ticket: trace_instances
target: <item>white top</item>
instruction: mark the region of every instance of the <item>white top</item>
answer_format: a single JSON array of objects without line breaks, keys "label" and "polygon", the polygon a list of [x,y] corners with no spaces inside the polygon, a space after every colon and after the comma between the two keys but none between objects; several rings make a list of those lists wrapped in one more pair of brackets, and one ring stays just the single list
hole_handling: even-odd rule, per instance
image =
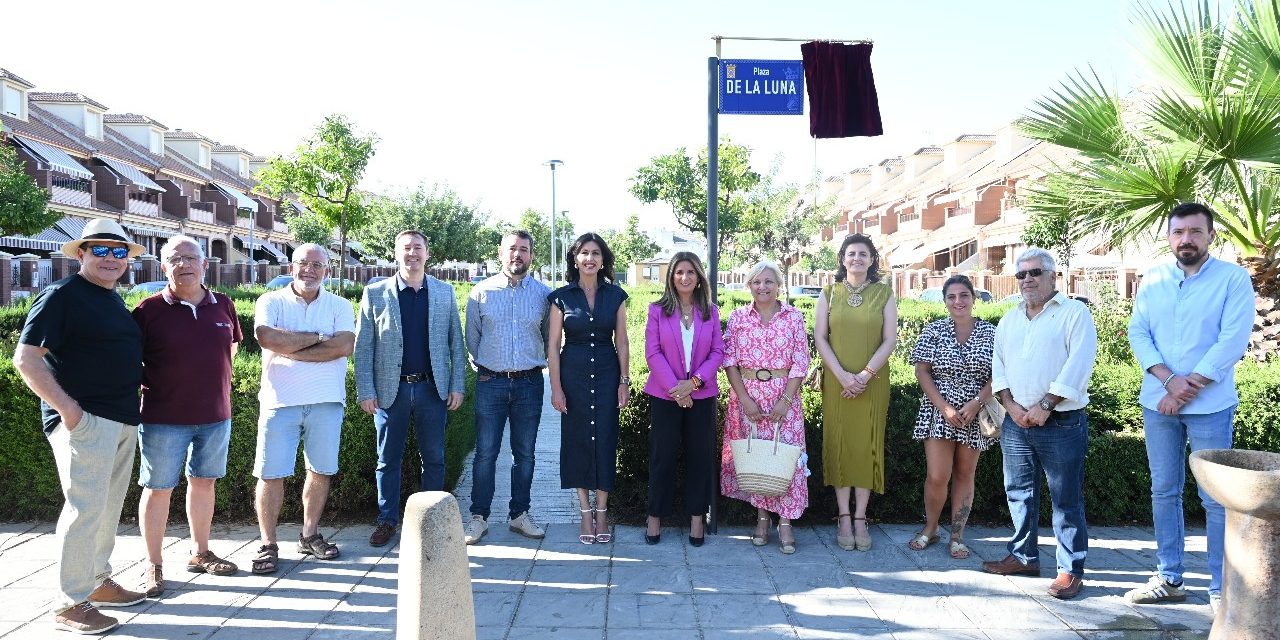
[{"label": "white top", "polygon": [[1096,327],[1086,305],[1057,291],[1034,319],[1028,319],[1026,301],[1022,302],[1003,317],[997,327],[992,370],[992,393],[1009,388],[1015,402],[1027,408],[1034,407],[1047,393],[1065,398],[1054,409],[1058,411],[1078,410],[1088,404],[1087,386],[1094,366],[1097,349]]},{"label": "white top", "polygon": [[686,369],[685,373],[689,373],[690,364],[692,356],[692,350],[694,339],[694,326],[687,327],[681,321],[681,335],[683,344],[684,356],[684,361]]},{"label": "white top", "polygon": [[[262,409],[330,402],[346,403],[347,357],[341,357],[325,362],[300,362],[262,348],[262,378],[259,398]],[[259,296],[255,309],[255,327],[264,326],[296,332],[315,332],[331,335],[341,332],[355,333],[355,309],[348,300],[324,290],[309,304],[293,292],[292,285]]]}]

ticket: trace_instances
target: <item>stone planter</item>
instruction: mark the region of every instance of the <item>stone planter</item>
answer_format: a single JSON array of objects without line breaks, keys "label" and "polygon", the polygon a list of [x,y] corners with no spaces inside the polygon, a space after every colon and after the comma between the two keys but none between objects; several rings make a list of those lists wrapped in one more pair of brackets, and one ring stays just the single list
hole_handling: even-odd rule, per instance
[{"label": "stone planter", "polygon": [[1200,487],[1226,509],[1226,520],[1222,600],[1217,610],[1209,640],[1272,640],[1280,637],[1280,454],[1247,450],[1211,449],[1194,452],[1190,457],[1190,467]]}]

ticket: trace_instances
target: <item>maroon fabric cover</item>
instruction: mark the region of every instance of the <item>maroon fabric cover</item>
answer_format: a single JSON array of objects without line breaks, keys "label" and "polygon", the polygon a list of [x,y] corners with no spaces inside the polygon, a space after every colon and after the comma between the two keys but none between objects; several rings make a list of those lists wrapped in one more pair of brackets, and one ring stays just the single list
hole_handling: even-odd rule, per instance
[{"label": "maroon fabric cover", "polygon": [[194,314],[191,307],[169,296],[167,288],[143,300],[133,311],[133,316],[143,334],[143,375],[141,417],[143,423],[190,425],[214,423],[231,418],[231,344],[241,342],[242,334],[234,305],[228,296],[211,291]]},{"label": "maroon fabric cover", "polygon": [[883,135],[883,130],[870,60],[872,45],[868,43],[850,44],[815,41],[801,45],[807,92],[810,104],[810,134],[816,138],[834,138]]}]

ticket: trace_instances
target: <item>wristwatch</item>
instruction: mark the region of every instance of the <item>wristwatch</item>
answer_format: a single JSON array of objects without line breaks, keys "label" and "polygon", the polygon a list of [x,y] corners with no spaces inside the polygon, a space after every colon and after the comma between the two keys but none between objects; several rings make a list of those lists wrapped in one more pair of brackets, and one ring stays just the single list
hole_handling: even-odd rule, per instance
[{"label": "wristwatch", "polygon": [[1055,406],[1054,404],[1050,402],[1047,398],[1044,398],[1039,401],[1038,406],[1045,411],[1052,412]]},{"label": "wristwatch", "polygon": [[317,333],[317,342],[322,343],[330,339],[331,336],[318,332]]}]

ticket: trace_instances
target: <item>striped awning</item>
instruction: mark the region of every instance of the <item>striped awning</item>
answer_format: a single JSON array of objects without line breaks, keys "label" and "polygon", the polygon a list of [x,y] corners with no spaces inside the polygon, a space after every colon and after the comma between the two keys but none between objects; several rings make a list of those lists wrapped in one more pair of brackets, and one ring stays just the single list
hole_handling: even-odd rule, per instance
[{"label": "striped awning", "polygon": [[270,254],[281,264],[287,263],[288,259],[280,250],[270,243],[262,239],[256,237],[252,239],[242,235],[236,234],[235,237],[240,240],[243,246],[247,249],[259,249],[265,251]]},{"label": "striped awning", "polygon": [[177,230],[162,229],[158,228],[125,224],[125,228],[134,234],[140,236],[146,236],[160,238],[167,238],[177,234]]},{"label": "striped awning", "polygon": [[39,240],[22,236],[5,236],[0,238],[0,246],[49,251],[56,251],[60,250],[65,241],[61,242],[46,240]]},{"label": "striped awning", "polygon": [[52,171],[87,180],[93,180],[94,176],[92,173],[63,150],[48,144],[20,136],[11,136],[31,153],[39,158]]},{"label": "striped awning", "polygon": [[110,158],[98,156],[98,159],[134,184],[139,187],[165,192],[167,190],[148,177],[139,169],[128,163]]},{"label": "striped awning", "polygon": [[55,224],[57,227],[72,239],[76,239],[82,236],[84,228],[88,221],[87,219],[68,216],[65,216]]},{"label": "striped awning", "polygon": [[235,188],[216,183],[212,183],[216,188],[224,193],[237,203],[237,208],[255,212],[258,211],[258,203],[244,193]]}]

